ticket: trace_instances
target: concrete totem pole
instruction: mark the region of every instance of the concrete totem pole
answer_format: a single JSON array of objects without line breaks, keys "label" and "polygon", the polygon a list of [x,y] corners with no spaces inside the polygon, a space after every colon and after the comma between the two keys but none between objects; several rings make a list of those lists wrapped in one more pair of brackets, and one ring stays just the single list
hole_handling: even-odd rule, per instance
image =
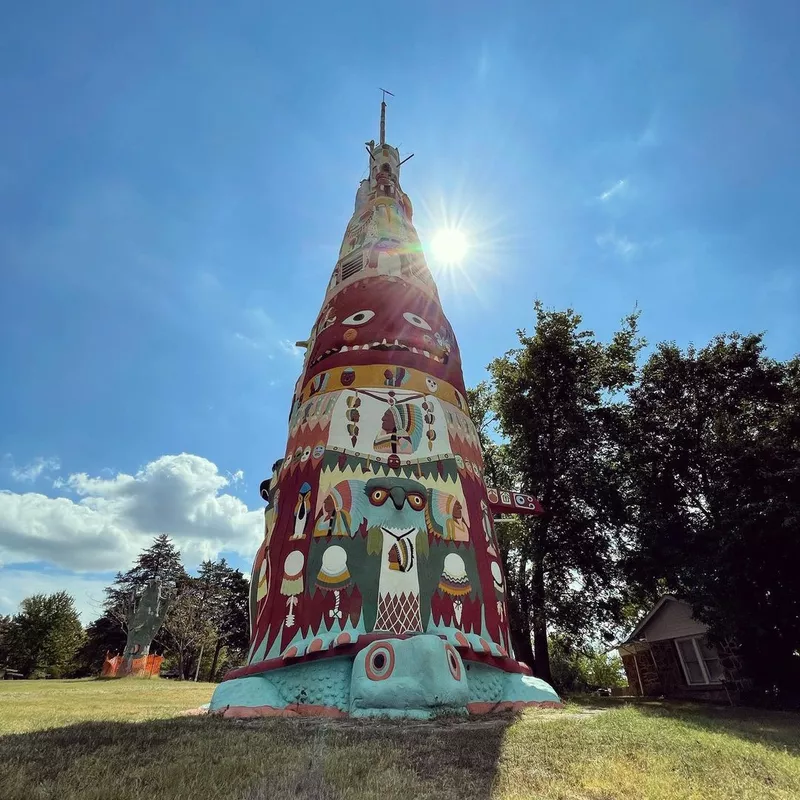
[{"label": "concrete totem pole", "polygon": [[145,586],[140,596],[132,595],[125,610],[127,633],[126,643],[121,656],[107,656],[102,670],[103,677],[123,677],[127,676],[146,677],[158,676],[163,657],[159,655],[150,655],[149,649],[156,634],[164,621],[169,603],[162,593],[162,587],[160,579],[153,579]]},{"label": "concrete totem pole", "polygon": [[304,366],[292,400],[286,456],[274,464],[271,480],[264,482],[265,536],[254,562],[251,586],[251,643],[247,665],[231,671],[215,691],[210,708],[232,716],[315,714],[333,716],[389,716],[426,718],[440,712],[472,713],[560,702],[554,690],[513,657],[508,624],[505,581],[493,525],[495,512],[536,513],[541,510],[535,497],[485,486],[479,438],[468,413],[459,350],[412,223],[412,205],[399,183],[400,154],[385,142],[385,106],[382,102],[380,143],[367,142],[371,174],[357,189],[355,206],[320,313],[307,340]]}]

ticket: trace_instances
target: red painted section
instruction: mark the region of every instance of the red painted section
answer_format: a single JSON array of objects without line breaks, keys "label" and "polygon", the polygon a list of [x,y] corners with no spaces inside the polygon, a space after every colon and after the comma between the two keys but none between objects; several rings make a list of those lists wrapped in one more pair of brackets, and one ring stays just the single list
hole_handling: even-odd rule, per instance
[{"label": "red painted section", "polygon": [[489,506],[494,514],[511,513],[526,515],[540,515],[544,513],[544,509],[538,499],[533,495],[487,486],[487,491]]},{"label": "red painted section", "polygon": [[[408,639],[410,635],[398,634],[373,633],[360,635],[355,643],[338,645],[333,649],[315,652],[309,652],[296,658],[290,655],[262,661],[229,671],[224,677],[223,681],[264,673],[276,669],[286,667],[288,663],[297,664],[328,658],[337,658],[345,656],[354,656],[361,650],[373,642],[388,639]],[[488,653],[479,653],[460,643],[456,647],[464,661],[482,663],[509,672],[527,675],[532,675],[530,668],[514,659],[495,656]]]}]

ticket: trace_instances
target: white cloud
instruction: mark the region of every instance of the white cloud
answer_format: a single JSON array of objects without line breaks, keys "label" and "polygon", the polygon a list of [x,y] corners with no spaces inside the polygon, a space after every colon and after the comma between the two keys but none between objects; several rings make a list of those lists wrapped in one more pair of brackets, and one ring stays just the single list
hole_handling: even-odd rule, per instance
[{"label": "white cloud", "polygon": [[66,591],[74,597],[77,609],[85,626],[102,613],[102,605],[105,597],[104,588],[110,584],[113,579],[112,572],[106,576],[86,575],[78,573],[52,573],[23,568],[0,568],[0,615],[12,615],[18,612],[20,603],[24,598],[34,594],[50,594],[60,591]]},{"label": "white cloud", "polygon": [[35,482],[43,473],[59,471],[60,467],[60,462],[58,458],[54,457],[40,457],[36,458],[28,464],[20,467],[12,465],[10,469],[10,473],[13,479],[19,482]]},{"label": "white cloud", "polygon": [[619,179],[611,187],[599,195],[599,199],[603,202],[606,202],[615,196],[626,191],[628,184],[627,179]]},{"label": "white cloud", "polygon": [[0,560],[7,564],[43,561],[64,569],[84,572],[127,569],[139,552],[150,544],[154,536],[165,533],[173,538],[187,565],[193,566],[206,558],[214,558],[223,550],[238,553],[249,559],[257,548],[263,523],[262,511],[250,511],[239,498],[223,491],[232,481],[220,473],[215,464],[201,457],[185,454],[161,456],[133,475],[118,473],[109,478],[92,477],[84,473],[72,474],[60,485],[78,496],[74,500],[67,497],[49,497],[35,492],[19,493],[0,490]]},{"label": "white cloud", "polygon": [[609,231],[596,237],[596,242],[602,249],[610,249],[622,258],[629,258],[635,255],[640,249],[640,245],[632,241],[626,236],[620,236],[613,231]]}]

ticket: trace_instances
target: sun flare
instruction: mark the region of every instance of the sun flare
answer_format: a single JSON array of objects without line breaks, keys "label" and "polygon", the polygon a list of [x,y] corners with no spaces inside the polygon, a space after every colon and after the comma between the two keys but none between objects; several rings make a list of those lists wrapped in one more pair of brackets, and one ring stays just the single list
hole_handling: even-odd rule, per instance
[{"label": "sun flare", "polygon": [[435,259],[444,264],[458,264],[464,259],[469,249],[469,242],[464,232],[456,228],[442,228],[435,233],[431,241],[431,252]]}]

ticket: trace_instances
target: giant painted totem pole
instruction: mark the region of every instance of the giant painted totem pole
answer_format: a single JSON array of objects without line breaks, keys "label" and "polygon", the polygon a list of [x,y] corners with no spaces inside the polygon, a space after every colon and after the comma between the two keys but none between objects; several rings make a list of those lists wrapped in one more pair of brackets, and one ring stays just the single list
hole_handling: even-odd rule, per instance
[{"label": "giant painted totem pole", "polygon": [[439,711],[478,713],[530,704],[559,704],[557,693],[512,657],[504,575],[494,531],[495,512],[538,513],[536,498],[485,486],[479,439],[468,413],[458,344],[443,311],[412,222],[412,206],[399,184],[400,157],[397,149],[385,143],[385,107],[382,103],[380,143],[368,142],[370,173],[357,190],[355,206],[321,310],[306,343],[305,363],[292,400],[287,451],[261,489],[266,506],[264,539],[254,561],[251,586],[251,642],[247,665],[229,673],[215,692],[210,708],[231,716],[294,715],[429,717]]}]

